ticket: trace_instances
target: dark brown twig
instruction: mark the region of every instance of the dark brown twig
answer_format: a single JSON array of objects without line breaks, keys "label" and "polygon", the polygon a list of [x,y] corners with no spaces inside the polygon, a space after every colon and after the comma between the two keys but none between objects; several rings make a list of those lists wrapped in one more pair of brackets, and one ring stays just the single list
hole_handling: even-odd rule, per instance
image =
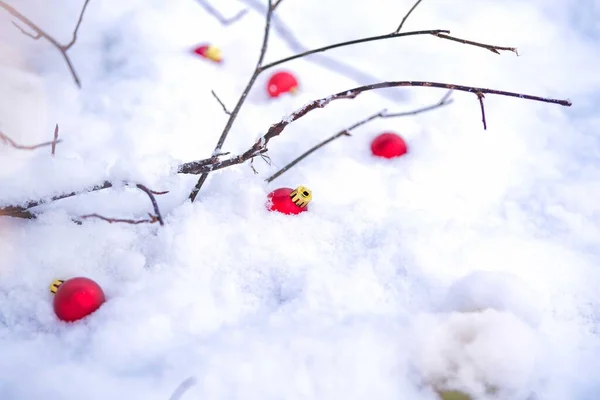
[{"label": "dark brown twig", "polygon": [[221,106],[223,110],[227,115],[231,115],[231,113],[224,104],[215,92],[214,90],[211,90],[211,92],[213,96]]},{"label": "dark brown twig", "polygon": [[136,220],[128,219],[124,219],[112,218],[106,217],[95,213],[93,214],[85,215],[78,218],[82,219],[95,218],[103,220],[110,223],[121,223],[134,224],[134,225],[147,223],[150,224],[154,223],[159,222],[159,218],[156,216],[148,213],[149,219]]},{"label": "dark brown twig", "polygon": [[487,129],[487,125],[485,113],[484,103],[483,101],[485,97],[483,93],[479,92],[477,92],[476,95],[480,104],[480,106],[482,117],[482,121],[484,129],[485,130]]},{"label": "dark brown twig", "polygon": [[430,87],[461,91],[475,94],[480,93],[512,97],[571,107],[572,103],[568,100],[563,100],[504,91],[493,89],[479,88],[467,86],[433,82],[413,81],[390,81],[369,85],[361,86],[320,99],[312,101],[293,113],[284,118],[279,122],[272,125],[264,135],[260,138],[245,152],[225,160],[217,160],[213,158],[186,163],[179,166],[178,173],[187,174],[202,174],[245,162],[245,161],[267,152],[267,145],[270,140],[281,133],[289,124],[303,117],[312,111],[326,106],[333,101],[343,99],[352,99],[364,92],[383,88],[402,87]]},{"label": "dark brown twig", "polygon": [[412,116],[439,108],[452,103],[452,99],[449,98],[452,93],[451,89],[436,104],[411,111],[394,113],[388,113],[385,109],[364,119],[330,137],[314,146],[299,156],[276,172],[268,178],[264,180],[269,183],[287,171],[314,152],[341,137],[347,136],[351,136],[350,132],[355,129],[366,124],[371,121],[382,118],[390,118]]},{"label": "dark brown twig", "polygon": [[469,45],[486,49],[496,54],[501,54],[500,51],[509,51],[514,53],[518,56],[519,55],[517,49],[513,47],[507,47],[491,45],[481,43],[454,37],[441,33],[433,34],[433,35],[439,37],[439,38],[457,42],[463,44]]},{"label": "dark brown twig", "polygon": [[[213,156],[221,152],[222,147],[233,124],[244,102],[260,73],[262,64],[267,50],[270,28],[270,23],[273,12],[272,0],[268,0],[268,7],[265,24],[263,40],[258,60],[255,69],[230,116],[213,152]],[[190,201],[193,202],[207,178],[208,174],[207,172],[201,175],[189,196]]]},{"label": "dark brown twig", "polygon": [[149,197],[153,207],[155,214],[156,217],[161,226],[164,226],[164,221],[160,212],[160,210],[157,202],[155,197],[154,196],[154,192],[149,189],[145,186],[141,184],[137,184],[136,187],[145,192],[148,196]]},{"label": "dark brown twig", "polygon": [[53,137],[53,141],[51,143],[51,154],[54,158],[55,155],[56,145],[58,142],[58,137],[59,127],[56,123]]},{"label": "dark brown twig", "polygon": [[405,15],[401,21],[400,25],[398,27],[395,32],[397,33],[400,32],[404,24],[408,18],[412,13],[418,6],[421,2],[423,0],[417,0],[407,13]]},{"label": "dark brown twig", "polygon": [[72,39],[68,44],[64,45],[61,44],[50,35],[14,8],[5,2],[0,0],[0,7],[16,18],[36,33],[35,37],[22,29],[22,28],[15,24],[20,31],[26,35],[35,39],[44,38],[49,42],[60,52],[64,59],[77,86],[81,88],[81,82],[70,59],[67,52],[75,43],[77,39],[77,34],[83,19],[84,13],[90,0],[85,0],[84,4],[80,13],[78,21],[73,33]]},{"label": "dark brown twig", "polygon": [[41,147],[50,146],[55,146],[55,144],[60,142],[60,140],[55,140],[34,145],[22,145],[17,143],[11,138],[2,132],[0,132],[0,140],[10,146],[16,149],[23,150],[34,150]]},{"label": "dark brown twig", "polygon": [[242,10],[237,14],[233,17],[228,19],[223,16],[220,12],[206,1],[204,0],[197,0],[198,4],[205,9],[206,13],[207,12],[219,21],[222,25],[226,26],[231,24],[242,18],[246,14],[248,10],[246,9]]}]

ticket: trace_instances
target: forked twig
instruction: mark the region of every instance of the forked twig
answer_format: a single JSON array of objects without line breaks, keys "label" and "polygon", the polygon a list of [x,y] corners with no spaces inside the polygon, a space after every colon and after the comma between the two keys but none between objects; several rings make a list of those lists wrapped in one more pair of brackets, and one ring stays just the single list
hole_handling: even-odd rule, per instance
[{"label": "forked twig", "polygon": [[16,18],[37,34],[35,36],[27,32],[16,24],[13,23],[22,33],[34,39],[44,38],[54,46],[62,55],[66,63],[77,86],[81,88],[81,82],[70,59],[67,52],[75,43],[77,39],[77,35],[83,19],[84,14],[90,0],[85,0],[79,16],[78,21],[74,29],[71,41],[65,45],[60,44],[57,40],[34,23],[13,7],[4,1],[0,0],[0,7]]},{"label": "forked twig", "polygon": [[377,119],[393,118],[398,117],[412,116],[439,108],[452,103],[452,99],[449,98],[453,91],[449,90],[436,104],[411,111],[406,112],[390,113],[384,110],[370,116],[339,132],[314,146],[280,169],[268,178],[264,180],[269,183],[277,178],[314,152],[320,149],[339,138],[346,136],[351,136],[350,132],[355,129]]},{"label": "forked twig", "polygon": [[447,35],[443,33],[435,33],[432,35],[439,37],[439,38],[457,42],[463,44],[469,45],[486,49],[496,54],[501,54],[500,51],[509,51],[514,53],[519,56],[517,49],[513,47],[495,46],[481,43],[459,38],[454,37]]},{"label": "forked twig", "polygon": [[[382,79],[365,71],[360,69],[352,63],[345,62],[337,58],[328,56],[326,53],[315,53],[304,59],[307,62],[312,63],[330,71],[335,74],[343,76],[353,81],[358,85],[381,81]],[[290,49],[295,53],[301,53],[311,50],[302,43],[285,22],[274,13],[271,20],[271,26],[272,32],[277,34],[278,38],[285,42]],[[260,0],[240,0],[245,4],[252,9],[262,15],[266,12],[266,5]],[[404,96],[400,93],[395,91],[383,91],[378,93],[381,96],[393,101],[405,100]]]},{"label": "forked twig", "polygon": [[572,106],[570,100],[563,100],[498,90],[443,83],[418,81],[391,81],[361,86],[320,99],[312,101],[296,111],[271,126],[265,134],[260,138],[245,152],[225,160],[217,160],[213,158],[186,163],[179,166],[178,173],[187,174],[201,174],[214,171],[244,162],[268,151],[267,146],[270,140],[281,133],[289,124],[303,117],[312,111],[326,106],[333,101],[343,99],[353,99],[363,92],[385,88],[400,87],[429,87],[453,90],[477,94],[478,93],[505,96],[565,106]]},{"label": "forked twig", "polygon": [[[213,152],[213,156],[221,152],[222,147],[233,124],[244,102],[260,73],[262,64],[267,50],[270,28],[270,24],[273,11],[273,4],[272,0],[268,0],[268,9],[266,14],[266,18],[263,39],[259,56],[255,69],[230,116],[216,145]],[[193,202],[207,178],[208,173],[203,173],[198,180],[195,186],[189,196],[190,201]]]},{"label": "forked twig", "polygon": [[141,184],[137,184],[136,187],[145,192],[148,196],[149,197],[153,207],[155,213],[155,217],[156,217],[161,226],[164,226],[164,221],[159,208],[158,204],[154,195],[155,192],[152,191],[145,186]]}]

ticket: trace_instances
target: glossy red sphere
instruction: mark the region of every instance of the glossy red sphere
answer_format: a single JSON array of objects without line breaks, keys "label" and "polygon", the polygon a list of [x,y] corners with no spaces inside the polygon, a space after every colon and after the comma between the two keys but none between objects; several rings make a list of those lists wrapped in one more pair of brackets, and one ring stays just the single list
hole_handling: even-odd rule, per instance
[{"label": "glossy red sphere", "polygon": [[298,214],[302,212],[307,211],[308,206],[300,207],[293,202],[290,196],[291,192],[295,189],[289,188],[279,188],[268,194],[268,198],[267,207],[270,211],[277,211],[287,215],[294,214]]},{"label": "glossy red sphere", "polygon": [[408,150],[407,145],[403,138],[396,134],[391,132],[386,132],[376,137],[371,144],[371,150],[374,155],[379,157],[390,158],[398,157],[406,154]]},{"label": "glossy red sphere", "polygon": [[65,281],[58,288],[55,295],[53,304],[55,313],[60,320],[68,322],[76,321],[85,317],[97,310],[105,301],[105,296],[103,291],[97,283],[90,279],[83,277],[77,277]]},{"label": "glossy red sphere", "polygon": [[295,92],[298,86],[298,82],[294,75],[288,72],[282,71],[276,73],[272,75],[267,84],[267,91],[270,97],[277,97],[281,94],[289,92]]}]

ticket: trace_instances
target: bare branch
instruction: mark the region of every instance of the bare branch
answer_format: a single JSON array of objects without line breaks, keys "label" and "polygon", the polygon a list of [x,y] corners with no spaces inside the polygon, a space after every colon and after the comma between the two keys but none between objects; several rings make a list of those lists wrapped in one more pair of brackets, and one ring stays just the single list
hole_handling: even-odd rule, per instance
[{"label": "bare branch", "polygon": [[[305,62],[311,62],[336,74],[344,76],[353,81],[358,85],[374,82],[382,81],[381,78],[360,69],[352,63],[347,63],[334,57],[330,57],[325,53],[315,53],[305,58]],[[301,53],[311,50],[303,44],[284,21],[274,12],[271,21],[271,26],[272,32],[277,34],[278,38],[284,41],[291,50],[295,53]],[[262,15],[267,9],[265,3],[259,0],[240,0],[245,4]],[[405,96],[402,92],[394,91],[381,91],[376,94],[393,101],[405,100]]]},{"label": "bare branch", "polygon": [[134,225],[147,223],[150,224],[155,223],[159,221],[158,217],[148,213],[149,219],[136,220],[128,219],[124,219],[112,218],[106,217],[95,213],[93,214],[85,215],[80,217],[80,219],[84,219],[95,218],[103,220],[110,223],[121,223],[134,224]]},{"label": "bare branch", "polygon": [[229,112],[225,105],[218,96],[213,89],[211,92],[213,96],[218,102],[221,106],[223,110],[227,115],[231,115],[231,114],[230,110]]},{"label": "bare branch", "polygon": [[85,12],[90,0],[85,0],[84,4],[79,15],[78,21],[75,28],[73,32],[72,40],[67,44],[61,47],[65,51],[66,51],[72,47],[75,43],[77,39],[77,37],[78,31],[81,25],[83,18]]},{"label": "bare branch", "polygon": [[51,143],[51,154],[54,158],[55,154],[56,145],[58,142],[58,137],[59,127],[56,123],[54,133],[53,140]]},{"label": "bare branch", "polygon": [[206,12],[207,12],[217,19],[222,25],[226,26],[231,24],[242,18],[246,14],[248,10],[246,9],[242,10],[237,14],[233,17],[229,19],[225,18],[220,12],[206,1],[204,0],[197,0],[199,5],[204,8]]},{"label": "bare branch", "polygon": [[454,37],[441,33],[433,34],[433,35],[443,39],[453,41],[464,44],[482,48],[486,49],[496,54],[501,54],[500,51],[509,51],[514,53],[518,56],[519,55],[517,49],[513,47],[507,47],[491,45],[481,43]]},{"label": "bare branch", "polygon": [[407,112],[389,113],[385,110],[383,110],[364,119],[330,137],[314,146],[299,156],[264,181],[269,183],[287,171],[314,152],[334,141],[340,137],[351,136],[350,132],[355,129],[366,124],[371,121],[381,118],[390,118],[412,116],[442,107],[451,103],[452,99],[449,98],[453,91],[449,90],[436,104],[411,111]]},{"label": "bare branch", "polygon": [[148,196],[149,197],[153,207],[155,214],[156,217],[161,226],[164,226],[164,221],[161,214],[159,209],[158,204],[154,196],[154,192],[149,189],[145,186],[141,184],[137,184],[136,187],[145,192]]},{"label": "bare branch", "polygon": [[19,25],[13,21],[10,22],[23,34],[33,39],[33,40],[37,40],[41,38],[42,36],[38,33],[35,34],[35,35],[28,32],[23,28]]},{"label": "bare branch", "polygon": [[24,34],[35,39],[42,37],[52,44],[61,54],[63,57],[77,86],[81,89],[81,82],[69,57],[67,52],[74,44],[77,38],[77,33],[82,21],[84,12],[90,0],[85,0],[81,13],[73,34],[73,39],[66,45],[62,45],[54,38],[14,8],[4,1],[0,0],[0,7],[16,18],[36,33],[36,35],[34,36],[26,32],[20,27],[14,24]]},{"label": "bare branch", "polygon": [[[213,152],[213,156],[219,153],[238,114],[257,78],[261,71],[261,67],[267,50],[269,35],[271,18],[273,13],[272,0],[268,0],[268,7],[265,24],[263,40],[258,60],[254,71],[230,116]],[[193,202],[207,178],[207,173],[204,173],[199,179],[189,196],[190,201]]]},{"label": "bare branch", "polygon": [[429,30],[413,31],[401,33],[393,33],[362,38],[338,43],[307,51],[288,57],[266,64],[260,68],[263,71],[286,62],[313,54],[341,47],[343,47],[361,43],[404,37],[422,35],[437,35],[441,33],[450,33],[450,30],[443,30],[438,29],[434,30]]},{"label": "bare branch", "polygon": [[417,81],[390,81],[369,85],[361,86],[310,102],[303,107],[284,118],[279,122],[272,125],[264,135],[260,138],[245,152],[225,160],[217,160],[213,158],[186,163],[179,166],[178,173],[187,174],[203,174],[245,162],[250,159],[267,152],[267,146],[269,141],[280,134],[291,123],[303,117],[312,111],[326,106],[333,101],[343,99],[352,99],[364,92],[383,88],[402,87],[430,87],[461,91],[476,94],[491,94],[511,97],[571,107],[572,103],[568,100],[563,100],[505,91],[444,83]]},{"label": "bare branch", "polygon": [[34,150],[41,147],[48,146],[55,146],[55,144],[60,142],[60,140],[55,140],[34,145],[22,145],[17,143],[11,138],[2,132],[0,132],[0,140],[10,146],[16,149],[23,150]]},{"label": "bare branch", "polygon": [[401,21],[400,25],[398,27],[395,32],[397,33],[400,32],[405,22],[412,13],[418,6],[421,2],[423,0],[417,0],[415,3],[405,15]]}]

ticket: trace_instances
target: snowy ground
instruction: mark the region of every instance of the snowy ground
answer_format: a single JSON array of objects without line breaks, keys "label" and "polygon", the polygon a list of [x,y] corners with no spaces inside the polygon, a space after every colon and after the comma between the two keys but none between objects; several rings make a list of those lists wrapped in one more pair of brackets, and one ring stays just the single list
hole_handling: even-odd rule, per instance
[{"label": "snowy ground", "polygon": [[[300,120],[270,143],[271,167],[257,159],[258,176],[246,164],[213,174],[193,205],[185,201],[197,177],[173,175],[176,164],[209,156],[227,118],[209,92],[214,89],[231,109],[255,65],[265,17],[253,10],[234,25],[223,27],[192,0],[92,0],[71,55],[84,85],[76,89],[59,53],[45,41],[33,41],[19,33],[1,12],[0,129],[24,144],[50,140],[56,122],[62,139],[53,160],[47,148],[31,153],[0,147],[0,206],[74,190],[106,179],[135,181],[170,193],[159,198],[167,226],[135,226],[90,220],[78,227],[69,218],[94,212],[121,218],[142,218],[151,208],[143,192],[120,188],[77,197],[48,205],[37,221],[0,219],[0,400],[128,399],[165,400],[187,376],[197,381],[181,399],[435,399],[432,384],[482,394],[486,385],[497,388],[501,399],[582,400],[600,397],[599,270],[600,114],[597,110],[600,86],[600,4],[599,0],[424,1],[407,22],[403,30],[449,29],[458,37],[518,48],[521,56],[501,55],[428,36],[382,41],[335,50],[327,54],[384,80],[427,80],[486,87],[573,100],[572,108],[491,96],[486,97],[488,130],[484,132],[475,96],[456,92],[453,105],[418,117],[376,121],[320,151],[269,185],[263,180],[312,144],[381,109],[404,111],[436,102],[445,92],[437,89],[396,89],[392,96],[371,92],[350,101],[339,101]],[[308,48],[395,30],[412,1],[284,1],[276,13]],[[301,93],[271,101],[263,91],[269,72],[260,77],[224,149],[235,153],[245,150],[269,125],[311,100],[358,84],[304,59],[284,65],[300,77]],[[88,276],[101,284],[109,300],[88,319],[70,325],[56,320],[48,287],[52,279]],[[82,1],[17,0],[11,3],[63,42],[68,42]],[[308,212],[294,218],[266,212],[263,206],[266,194],[277,187],[303,184],[312,189],[314,199]],[[370,140],[385,129],[407,137],[411,154],[396,161],[373,159],[369,152]],[[189,48],[206,40],[221,47],[226,61],[219,66],[190,55]],[[293,53],[274,32],[266,60],[274,60]],[[224,0],[211,3],[229,17],[245,7],[243,2]]]}]

